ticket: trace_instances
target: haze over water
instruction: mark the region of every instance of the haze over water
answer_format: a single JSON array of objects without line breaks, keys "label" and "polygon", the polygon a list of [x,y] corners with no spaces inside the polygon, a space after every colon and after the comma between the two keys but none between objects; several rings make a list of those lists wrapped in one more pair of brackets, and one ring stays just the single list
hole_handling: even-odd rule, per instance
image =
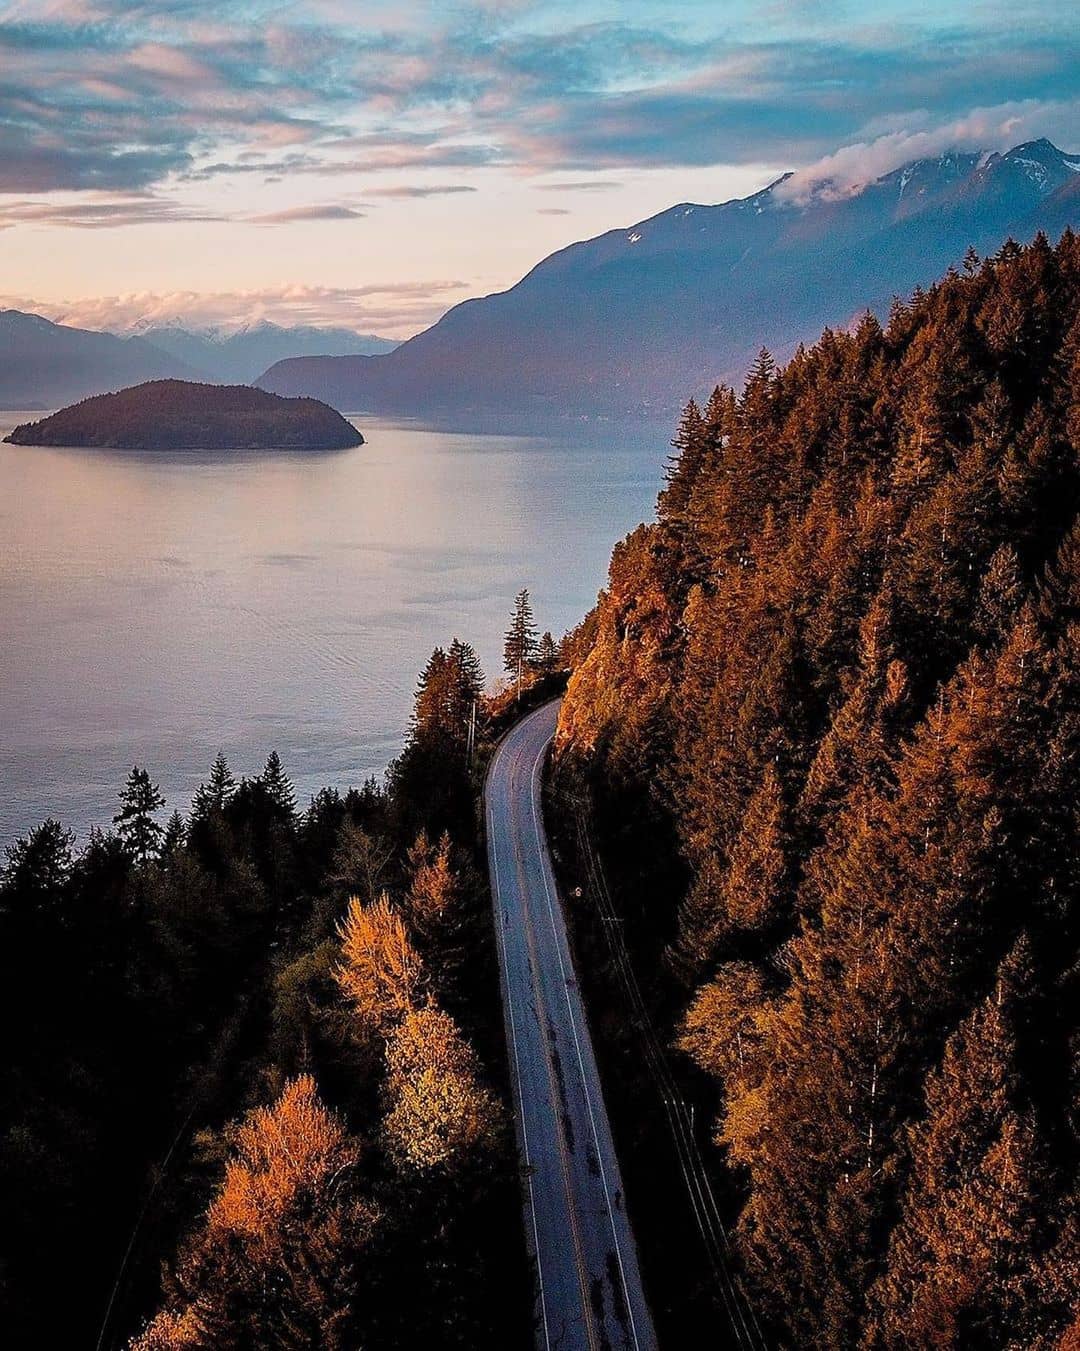
[{"label": "haze over water", "polygon": [[[499,674],[502,634],[515,591],[530,587],[540,625],[558,636],[588,609],[602,584],[612,543],[652,511],[669,429],[599,427],[534,435],[460,433],[360,419],[367,445],[342,453],[172,454],[0,446],[0,533],[0,845],[9,843],[48,815],[59,815],[84,841],[91,826],[110,823],[120,786],[133,762],[148,767],[172,807],[184,809],[220,748],[238,774],[255,774],[276,747],[303,804],[320,786],[356,784],[381,771],[401,746],[418,673],[434,645],[458,636],[475,642],[490,679]],[[0,413],[0,438],[18,422],[41,414]]]}]

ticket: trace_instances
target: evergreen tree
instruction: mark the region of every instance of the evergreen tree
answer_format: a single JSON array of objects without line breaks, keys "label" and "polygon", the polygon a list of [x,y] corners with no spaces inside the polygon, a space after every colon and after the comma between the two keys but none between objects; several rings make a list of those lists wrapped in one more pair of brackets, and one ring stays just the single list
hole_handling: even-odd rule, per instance
[{"label": "evergreen tree", "polygon": [[1038,1278],[1030,1242],[1039,1229],[1046,1231],[1047,1171],[1037,1158],[1035,1122],[1023,1105],[1013,1021],[1020,986],[1031,986],[1030,957],[1021,946],[1003,967],[992,992],[948,1039],[941,1065],[927,1081],[925,1119],[908,1132],[912,1168],[902,1201],[901,1219],[893,1233],[885,1270],[869,1292],[871,1313],[864,1342],[873,1347],[958,1347],[1005,1342],[1001,1330],[1009,1329],[1009,1345],[1036,1345],[1049,1330],[1033,1296]]},{"label": "evergreen tree", "polygon": [[161,856],[163,860],[169,860],[178,854],[184,845],[187,834],[187,828],[183,818],[179,811],[174,811],[170,816],[167,822],[161,844]]},{"label": "evergreen tree", "polygon": [[[560,715],[560,757],[590,783],[639,954],[668,949],[658,1003],[685,997],[669,981],[698,981],[679,1039],[724,1099],[717,1138],[747,1198],[734,1238],[756,1301],[778,1344],[885,1347],[951,1345],[1051,1351],[1075,1318],[1076,1227],[1062,1222],[1075,1194],[1075,1016],[1077,899],[1075,778],[1080,744],[1080,532],[1075,521],[1080,492],[1080,240],[1068,230],[1058,244],[1012,245],[894,306],[886,332],[871,317],[798,350],[782,371],[763,353],[739,396],[715,396],[703,415],[689,409],[675,440],[701,446],[671,465],[655,524],[638,528],[613,550],[608,583],[575,640],[574,677]],[[1022,1015],[1017,1012],[1006,1106],[982,1067],[1005,1044],[978,1011],[1005,951],[1026,936],[1033,958]],[[760,790],[769,764],[781,788],[776,811]],[[952,1163],[942,1142],[971,1153]]]},{"label": "evergreen tree", "polygon": [[222,811],[234,793],[237,785],[224,753],[219,752],[213,762],[208,782],[200,786],[194,796],[192,806],[193,814],[200,818],[204,818],[214,811]]},{"label": "evergreen tree", "polygon": [[124,790],[120,793],[121,809],[113,818],[120,839],[134,858],[141,864],[156,853],[163,835],[163,828],[155,819],[155,815],[166,803],[157,786],[153,784],[147,771],[136,766],[131,771]]},{"label": "evergreen tree", "polygon": [[483,694],[486,680],[478,654],[470,643],[454,637],[448,650],[448,658],[456,676],[462,702],[479,700]]},{"label": "evergreen tree", "polygon": [[291,821],[295,815],[296,805],[295,793],[291,783],[283,768],[278,752],[274,750],[269,755],[259,781],[272,803],[286,819]]},{"label": "evergreen tree", "polygon": [[523,674],[535,658],[537,646],[537,632],[528,589],[522,589],[517,595],[509,629],[506,634],[504,644],[504,670],[520,684]]},{"label": "evergreen tree", "polygon": [[559,649],[550,631],[545,631],[539,641],[536,658],[536,667],[542,674],[549,674],[557,669],[559,662]]},{"label": "evergreen tree", "polygon": [[7,912],[13,916],[26,915],[34,911],[45,912],[56,910],[61,903],[64,891],[72,872],[74,835],[51,817],[5,850],[6,863],[0,875],[0,913]]}]

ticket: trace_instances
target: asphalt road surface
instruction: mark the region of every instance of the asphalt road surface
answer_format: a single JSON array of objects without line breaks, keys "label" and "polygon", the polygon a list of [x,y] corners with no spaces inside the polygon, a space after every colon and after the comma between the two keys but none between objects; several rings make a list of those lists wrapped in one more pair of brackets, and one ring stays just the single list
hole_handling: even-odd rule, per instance
[{"label": "asphalt road surface", "polygon": [[564,918],[551,867],[541,811],[540,782],[545,759],[555,728],[559,704],[552,702],[524,719],[500,744],[490,768],[485,793],[488,850],[510,1058],[518,1146],[523,1168],[526,1241],[536,1266],[536,1345],[546,1351],[655,1351],[656,1338],[642,1288],[636,1250],[589,1031],[571,959]]}]

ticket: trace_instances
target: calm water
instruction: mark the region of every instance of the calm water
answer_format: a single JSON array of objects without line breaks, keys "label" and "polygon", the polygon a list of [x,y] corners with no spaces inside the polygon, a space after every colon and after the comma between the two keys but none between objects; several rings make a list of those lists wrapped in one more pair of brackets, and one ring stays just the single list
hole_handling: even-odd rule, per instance
[{"label": "calm water", "polygon": [[[361,420],[368,445],[335,454],[154,454],[0,446],[0,839],[5,844],[51,813],[85,837],[89,827],[110,822],[117,790],[132,763],[149,766],[172,806],[184,808],[219,748],[239,774],[257,772],[270,749],[278,748],[303,803],[322,784],[346,786],[382,770],[400,747],[417,674],[434,645],[458,635],[477,644],[490,677],[498,674],[501,638],[514,593],[525,584],[532,590],[539,625],[558,634],[581,618],[602,583],[612,542],[652,511],[666,440],[665,428],[598,429],[554,437],[459,433]],[[29,415],[0,412],[0,437]]]}]

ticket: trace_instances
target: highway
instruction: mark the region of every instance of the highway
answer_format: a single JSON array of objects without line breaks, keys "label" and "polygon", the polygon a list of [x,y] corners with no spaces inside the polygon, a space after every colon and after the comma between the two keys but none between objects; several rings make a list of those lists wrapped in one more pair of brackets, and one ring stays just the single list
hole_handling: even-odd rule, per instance
[{"label": "highway", "polygon": [[546,1351],[655,1351],[656,1339],[642,1287],[637,1255],[584,1008],[574,973],[561,903],[557,894],[544,828],[540,795],[542,770],[558,716],[557,701],[530,714],[509,733],[495,752],[485,788],[486,833],[514,1103],[515,1128],[522,1167],[525,1234],[536,1277],[536,1345]]}]

